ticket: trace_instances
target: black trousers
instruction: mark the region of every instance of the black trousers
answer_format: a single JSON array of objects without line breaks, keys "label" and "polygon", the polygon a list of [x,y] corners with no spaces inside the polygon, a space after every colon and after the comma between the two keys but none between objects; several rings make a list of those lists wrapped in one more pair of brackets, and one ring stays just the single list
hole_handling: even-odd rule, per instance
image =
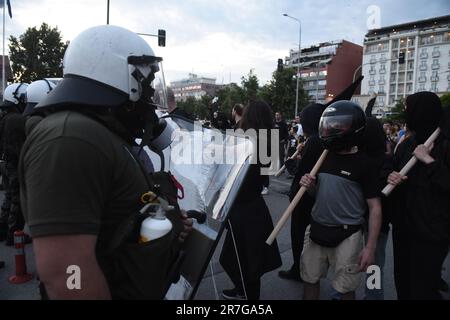
[{"label": "black trousers", "polygon": [[6,224],[7,226],[8,237],[12,237],[14,232],[18,230],[22,230],[25,224],[20,204],[20,188],[18,176],[18,171],[16,166],[8,162],[6,165],[6,175],[4,175],[5,196],[4,201],[1,207],[0,224],[4,227]]},{"label": "black trousers", "polygon": [[[260,296],[260,292],[261,282],[260,277],[259,279],[250,281],[246,281],[244,278],[245,291],[247,295],[247,300],[259,300]],[[230,277],[234,285],[240,292],[244,293],[243,286],[243,284],[240,278],[241,277],[237,278],[234,279]]]},{"label": "black trousers", "polygon": [[403,226],[399,227],[394,225],[393,230],[394,270],[394,276],[398,300],[441,300],[442,297],[439,291],[439,287],[442,265],[448,253],[448,243],[437,243],[429,242],[419,239],[413,235]]},{"label": "black trousers", "polygon": [[302,211],[298,207],[294,209],[291,218],[291,247],[293,258],[293,263],[292,270],[295,272],[299,272],[300,264],[300,259],[303,248],[305,234],[307,227],[310,223],[310,213]]}]

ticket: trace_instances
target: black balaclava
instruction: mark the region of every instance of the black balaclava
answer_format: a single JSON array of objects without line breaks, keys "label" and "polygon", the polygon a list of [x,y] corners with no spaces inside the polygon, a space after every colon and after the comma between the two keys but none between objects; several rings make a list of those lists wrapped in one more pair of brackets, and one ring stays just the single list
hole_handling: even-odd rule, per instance
[{"label": "black balaclava", "polygon": [[379,120],[373,117],[366,117],[366,125],[365,130],[363,136],[359,145],[360,149],[370,156],[376,157],[385,154],[386,148],[385,137],[385,133],[382,125]]},{"label": "black balaclava", "polygon": [[304,133],[311,135],[318,134],[318,129],[321,116],[326,107],[325,105],[317,103],[311,103],[303,109],[300,116],[300,120],[302,127]]},{"label": "black balaclava", "polygon": [[407,127],[415,133],[416,140],[417,144],[423,144],[439,125],[443,115],[443,111],[439,97],[435,94],[431,92],[419,92],[407,97],[406,102],[406,110],[405,114]]}]

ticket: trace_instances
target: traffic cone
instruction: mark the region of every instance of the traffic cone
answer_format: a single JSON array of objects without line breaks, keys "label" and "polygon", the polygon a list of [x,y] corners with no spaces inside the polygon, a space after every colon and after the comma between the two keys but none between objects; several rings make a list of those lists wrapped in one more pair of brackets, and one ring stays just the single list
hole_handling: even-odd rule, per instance
[{"label": "traffic cone", "polygon": [[9,282],[13,284],[21,284],[30,281],[33,277],[32,275],[27,273],[26,263],[25,250],[24,237],[25,235],[23,231],[19,230],[14,232],[14,238],[15,252],[16,250],[15,256],[15,260],[16,274],[10,277],[9,278]]}]

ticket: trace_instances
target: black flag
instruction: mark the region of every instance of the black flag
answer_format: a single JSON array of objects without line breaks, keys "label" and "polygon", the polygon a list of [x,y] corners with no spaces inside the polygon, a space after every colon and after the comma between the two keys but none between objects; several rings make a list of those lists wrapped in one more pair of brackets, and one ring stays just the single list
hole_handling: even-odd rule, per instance
[{"label": "black flag", "polygon": [[365,76],[360,76],[359,78],[354,81],[356,82],[354,82],[343,91],[339,94],[331,101],[326,104],[326,106],[328,106],[335,102],[342,100],[350,100],[357,88],[360,84],[364,77]]},{"label": "black flag", "polygon": [[377,97],[376,95],[370,99],[368,103],[365,111],[366,117],[372,117],[372,111]]}]

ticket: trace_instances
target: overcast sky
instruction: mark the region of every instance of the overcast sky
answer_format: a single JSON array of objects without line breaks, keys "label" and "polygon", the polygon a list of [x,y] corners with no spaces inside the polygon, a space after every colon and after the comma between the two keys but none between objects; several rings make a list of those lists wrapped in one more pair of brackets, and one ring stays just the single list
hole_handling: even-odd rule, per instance
[{"label": "overcast sky", "polygon": [[[247,74],[250,69],[254,69],[262,84],[270,79],[278,58],[283,58],[289,54],[289,50],[298,46],[298,23],[281,15],[287,13],[302,20],[302,48],[318,42],[343,39],[361,44],[367,31],[368,7],[374,4],[380,8],[380,22],[382,27],[389,25],[450,14],[450,2],[446,0],[425,1],[421,0],[384,0],[378,1],[366,0],[221,0],[110,0],[110,24],[121,26],[136,32],[156,34],[158,29],[165,29],[167,33],[167,43],[165,48],[158,47],[156,38],[146,38],[156,53],[164,58],[164,66],[168,82],[187,77],[188,73],[193,72],[199,75],[217,77],[217,83],[240,82],[240,77]],[[6,35],[20,36],[28,27],[39,26],[43,21],[59,28],[65,40],[71,40],[81,31],[92,26],[106,23],[106,0],[11,0],[13,18],[6,18]]]}]

